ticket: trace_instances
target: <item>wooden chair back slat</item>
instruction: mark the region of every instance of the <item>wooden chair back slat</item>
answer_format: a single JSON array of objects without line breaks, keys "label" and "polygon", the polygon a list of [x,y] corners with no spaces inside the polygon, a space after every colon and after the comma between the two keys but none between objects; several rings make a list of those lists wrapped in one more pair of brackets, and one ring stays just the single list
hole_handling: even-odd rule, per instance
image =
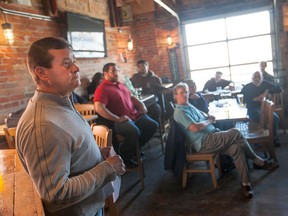
[{"label": "wooden chair back slat", "polygon": [[274,103],[272,101],[268,100],[266,100],[264,106],[264,112],[263,110],[264,116],[264,126],[263,124],[264,129],[268,129],[269,130],[269,134],[272,138],[274,137],[273,130],[273,117],[274,107]]},{"label": "wooden chair back slat", "polygon": [[93,125],[91,124],[96,123],[97,114],[94,107],[94,104],[75,104],[75,107],[78,112],[87,120],[90,125]]},{"label": "wooden chair back slat", "polygon": [[75,104],[75,107],[78,112],[82,115],[96,115],[96,112],[94,108],[94,104]]},{"label": "wooden chair back slat", "polygon": [[102,147],[112,146],[112,130],[103,125],[96,125],[95,123],[91,125],[92,131],[96,142],[99,147],[104,148]]},{"label": "wooden chair back slat", "polygon": [[5,128],[3,129],[5,134],[6,141],[8,145],[9,148],[11,149],[15,149],[15,145],[16,131],[16,127],[12,127],[14,128]]},{"label": "wooden chair back slat", "polygon": [[283,129],[284,134],[286,134],[286,124],[285,117],[284,106],[285,108],[284,101],[283,92],[278,92],[280,93],[276,93],[270,94],[269,93],[268,98],[274,102],[274,112],[275,112],[279,115],[281,124]]}]

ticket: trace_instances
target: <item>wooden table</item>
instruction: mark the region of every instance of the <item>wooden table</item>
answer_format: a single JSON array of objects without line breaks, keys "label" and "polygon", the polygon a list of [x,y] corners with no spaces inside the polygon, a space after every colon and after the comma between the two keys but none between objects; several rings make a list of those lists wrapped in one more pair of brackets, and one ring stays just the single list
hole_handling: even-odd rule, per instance
[{"label": "wooden table", "polygon": [[231,98],[229,99],[221,99],[217,101],[215,101],[215,100],[209,103],[209,114],[214,116],[216,117],[216,121],[228,121],[226,120],[235,121],[244,121],[248,120],[247,113],[247,108],[238,104],[236,98]]},{"label": "wooden table", "polygon": [[15,150],[0,150],[0,215],[7,216],[34,216],[45,215],[40,198],[35,190],[32,182],[29,177],[26,173],[21,163]]}]

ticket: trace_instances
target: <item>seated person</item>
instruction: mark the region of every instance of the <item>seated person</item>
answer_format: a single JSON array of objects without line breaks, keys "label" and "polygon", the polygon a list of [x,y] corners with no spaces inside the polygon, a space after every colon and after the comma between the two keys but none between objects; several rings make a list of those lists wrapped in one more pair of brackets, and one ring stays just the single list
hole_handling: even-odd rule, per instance
[{"label": "seated person", "polygon": [[[152,138],[158,127],[158,123],[146,115],[147,110],[144,104],[135,97],[134,97],[126,86],[118,81],[118,73],[119,69],[115,63],[108,63],[104,65],[103,70],[104,81],[97,88],[94,95],[94,101],[96,112],[102,117],[112,122],[113,124],[113,133],[122,135],[125,139],[120,145],[119,152],[124,162],[127,167],[136,165],[132,159],[136,154],[136,146],[139,140],[140,147],[147,143]],[[118,152],[117,146],[115,149]]]},{"label": "seated person", "polygon": [[85,98],[79,95],[73,91],[72,93],[73,101],[76,105],[76,103],[82,104],[86,104],[91,102],[89,101]]},{"label": "seated person", "polygon": [[[256,122],[259,122],[260,120],[261,100],[262,102],[263,98],[267,98],[268,93],[273,93],[280,92],[282,91],[281,87],[275,85],[267,81],[263,80],[262,74],[258,71],[257,71],[253,73],[252,78],[252,82],[249,83],[244,86],[241,92],[244,96],[244,103],[246,103],[247,110],[249,118]],[[280,119],[278,115],[274,112],[273,115],[273,125],[274,139],[274,143],[275,147],[281,146],[279,140],[277,136],[277,132]]]},{"label": "seated person", "polygon": [[260,70],[262,74],[263,80],[270,82],[274,84],[275,84],[274,77],[271,75],[265,70],[267,66],[267,63],[265,61],[261,61],[260,64]]},{"label": "seated person", "polygon": [[99,72],[96,72],[93,77],[91,82],[87,88],[87,93],[88,91],[89,98],[94,96],[94,93],[96,89],[103,80],[103,73]]},{"label": "seated person", "polygon": [[215,78],[212,78],[205,83],[203,90],[204,91],[208,90],[209,91],[216,91],[217,89],[217,87],[221,87],[221,89],[223,89],[229,85],[232,81],[229,81],[221,78],[223,73],[219,71],[217,71],[215,75]]},{"label": "seated person", "polygon": [[208,105],[205,99],[200,92],[197,92],[197,88],[195,83],[194,81],[190,79],[186,79],[186,80],[182,81],[187,84],[189,89],[189,103],[196,107],[198,109],[206,113],[208,113],[209,112]]},{"label": "seated person", "polygon": [[157,92],[164,90],[168,90],[163,86],[162,81],[153,71],[149,70],[149,63],[145,60],[139,60],[137,63],[138,73],[135,73],[130,79],[132,83],[135,88],[142,88],[143,94],[152,94],[159,93]]},{"label": "seated person", "polygon": [[81,81],[81,85],[77,87],[74,91],[76,93],[80,96],[86,98],[88,100],[89,100],[89,96],[87,90],[88,87],[90,83],[90,79],[89,79],[86,77],[82,77],[80,81]]},{"label": "seated person", "polygon": [[[173,100],[172,94],[172,90],[168,89],[163,86],[162,81],[155,73],[150,70],[149,69],[149,64],[146,60],[141,60],[137,62],[138,73],[134,74],[130,79],[132,83],[135,88],[142,88],[142,94],[154,94],[154,95],[159,97],[162,93],[169,93],[170,91],[171,96],[171,100]],[[151,103],[151,105],[147,107],[149,116],[158,122],[159,122],[160,112],[161,114],[161,108],[158,103]],[[165,107],[165,103],[164,106],[162,103],[162,107]],[[160,100],[160,104],[161,102],[163,103],[164,102]],[[172,111],[169,113],[172,114]]]},{"label": "seated person", "polygon": [[246,159],[252,159],[256,168],[270,170],[274,169],[278,167],[277,163],[264,160],[255,154],[247,141],[238,130],[234,128],[226,131],[221,131],[213,126],[216,117],[207,115],[188,103],[188,87],[186,83],[179,83],[174,88],[174,97],[176,101],[176,106],[173,117],[178,124],[185,135],[186,141],[196,152],[207,153],[222,152],[232,157],[235,163],[236,168],[240,175],[241,181],[241,190],[244,197],[248,198],[252,198],[253,194],[249,172],[246,161]]}]

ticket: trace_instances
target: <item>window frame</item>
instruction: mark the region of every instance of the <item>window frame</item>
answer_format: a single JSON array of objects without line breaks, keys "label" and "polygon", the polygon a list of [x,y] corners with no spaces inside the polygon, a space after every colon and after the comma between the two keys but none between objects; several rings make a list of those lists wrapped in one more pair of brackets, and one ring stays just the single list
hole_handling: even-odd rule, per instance
[{"label": "window frame", "polygon": [[[267,61],[268,68],[270,68],[266,70],[271,73],[274,71],[278,72],[276,62],[278,62],[276,58],[277,46],[276,47],[277,40],[276,42],[275,26],[273,10],[273,6],[265,6],[267,7],[262,7],[234,12],[213,16],[207,16],[203,18],[183,21],[181,23],[182,38],[183,42],[184,56],[186,67],[186,72],[185,76],[190,78],[194,71],[202,71],[200,70],[206,71],[213,70],[215,71],[212,77],[213,77],[216,71],[221,69],[224,66],[215,67],[203,68],[195,70],[191,70],[189,58],[189,48],[196,45],[188,45],[187,42],[186,34],[185,30],[185,26],[189,24],[200,22],[212,20],[231,17],[235,16],[244,15],[255,13],[259,12],[268,11],[270,16],[270,33],[261,35],[270,35],[271,39],[271,45],[272,59],[261,59]],[[248,65],[247,63],[241,64],[235,64],[231,65],[229,57],[228,58],[228,65],[225,65],[225,67],[228,67],[229,74],[223,74],[223,79],[231,79],[232,75],[231,68],[243,65]],[[227,45],[229,41],[240,40],[247,37],[246,36],[235,39],[226,40]],[[211,71],[205,77],[206,80],[208,80],[211,78]],[[259,62],[257,61],[249,63],[252,64],[259,64]],[[211,42],[203,43],[204,44],[208,44]],[[242,83],[245,84],[249,81],[247,79],[246,83]],[[198,90],[201,90],[201,85]],[[255,37],[261,36],[260,34]],[[215,43],[214,41],[210,43]],[[259,70],[259,67],[256,68]],[[235,75],[238,76],[238,74]]]}]

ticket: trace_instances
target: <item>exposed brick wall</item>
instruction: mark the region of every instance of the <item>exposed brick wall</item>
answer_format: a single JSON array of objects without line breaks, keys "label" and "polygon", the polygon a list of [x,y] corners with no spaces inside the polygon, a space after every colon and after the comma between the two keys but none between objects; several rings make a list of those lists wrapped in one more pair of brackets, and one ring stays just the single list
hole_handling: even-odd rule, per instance
[{"label": "exposed brick wall", "polygon": [[[12,46],[8,46],[4,39],[3,31],[0,29],[0,124],[4,124],[4,119],[9,113],[20,109],[26,106],[28,100],[33,94],[35,90],[35,86],[26,67],[26,55],[29,47],[32,42],[43,37],[50,36],[59,36],[63,35],[63,27],[55,21],[45,21],[21,17],[13,15],[6,15],[8,23],[12,23],[15,37],[15,42]],[[92,1],[84,0],[67,0],[65,1],[58,1],[58,5],[60,10],[86,14],[90,16],[105,20],[108,57],[96,59],[77,59],[77,63],[80,67],[81,77],[91,78],[95,72],[101,71],[104,64],[108,62],[116,62],[120,66],[122,73],[132,73],[136,70],[135,63],[135,52],[127,51],[128,32],[129,26],[120,38],[117,28],[110,28],[108,12],[107,0],[96,0]],[[32,7],[25,6],[18,4],[7,4],[0,3],[1,7],[8,9],[37,14],[47,15],[47,8],[43,5],[41,0],[32,0]],[[125,52],[127,57],[127,63],[122,63],[119,54]],[[0,23],[3,23],[3,17],[0,15]]]},{"label": "exposed brick wall", "polygon": [[[143,14],[135,16],[135,20],[133,28],[136,35],[137,53],[137,60],[144,59],[148,61],[150,66],[150,69],[156,73],[160,77],[165,76],[171,79],[171,75],[169,61],[168,48],[175,48],[177,52],[179,65],[179,72],[182,78],[183,75],[181,55],[179,47],[176,49],[176,43],[179,43],[179,37],[178,24],[176,18],[172,17],[172,15],[166,12],[161,11],[156,14],[155,12]],[[167,37],[169,33],[172,37],[174,43],[170,46],[168,46],[167,41]]]},{"label": "exposed brick wall", "polygon": [[[6,44],[2,29],[0,32],[0,123],[4,123],[4,118],[11,112],[22,108],[26,106],[28,100],[35,90],[35,86],[26,68],[26,56],[29,45],[34,41],[39,38],[47,36],[59,36],[59,28],[57,24],[58,23],[26,18],[13,15],[6,15],[7,21],[13,25],[13,28],[15,39],[13,46],[9,46]],[[37,8],[31,9],[30,7],[13,4],[6,5],[0,4],[2,7],[13,10],[19,10],[30,13],[39,13]],[[0,22],[3,23],[3,17],[0,15]]]}]

